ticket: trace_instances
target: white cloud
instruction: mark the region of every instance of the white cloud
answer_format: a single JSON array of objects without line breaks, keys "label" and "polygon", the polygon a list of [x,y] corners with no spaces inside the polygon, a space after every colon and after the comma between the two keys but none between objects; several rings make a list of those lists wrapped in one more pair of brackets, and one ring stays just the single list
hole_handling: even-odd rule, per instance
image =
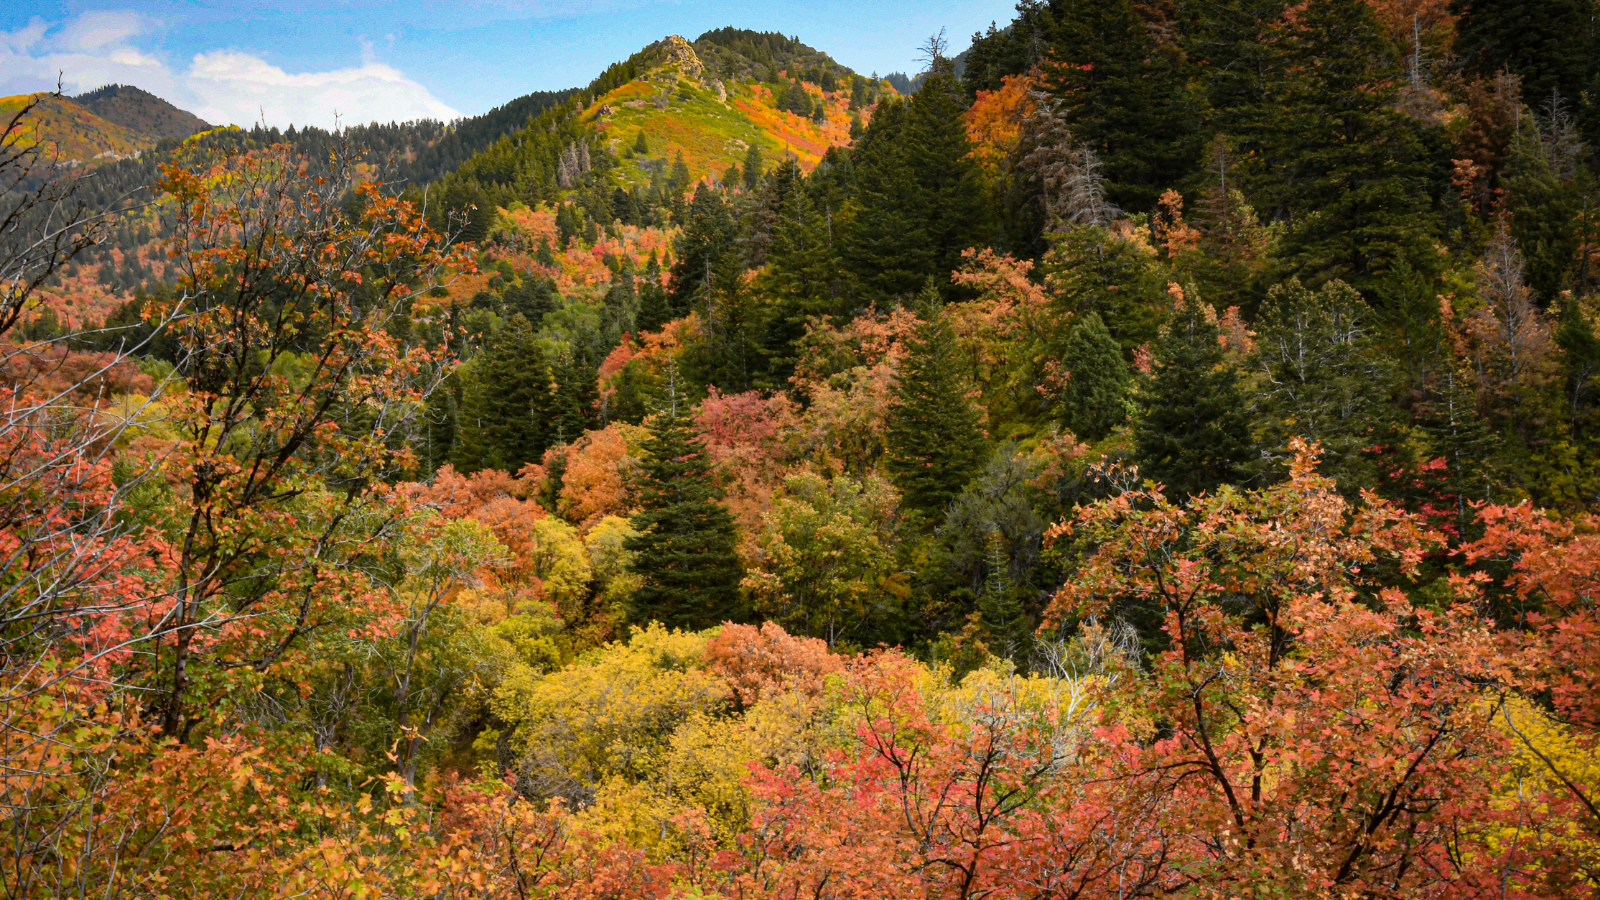
[{"label": "white cloud", "polygon": [[64,49],[83,51],[95,51],[124,45],[130,39],[151,30],[142,15],[131,11],[88,11],[63,25],[52,41],[55,45]]},{"label": "white cloud", "polygon": [[215,51],[196,55],[184,81],[200,102],[194,112],[208,121],[247,125],[261,120],[274,125],[294,124],[333,127],[336,117],[347,124],[372,121],[400,121],[424,118],[450,120],[460,114],[395,68],[369,59],[358,67],[313,73],[291,74],[251,54],[234,51]]},{"label": "white cloud", "polygon": [[36,18],[16,30],[0,33],[0,95],[53,89],[58,77],[69,95],[112,83],[132,84],[152,92],[214,124],[333,127],[337,121],[344,124],[425,118],[449,120],[460,114],[400,71],[379,61],[370,42],[361,41],[359,66],[318,72],[291,73],[245,50],[221,49],[196,54],[186,70],[177,71],[157,55],[140,48],[157,30],[154,22],[133,11],[90,11],[58,24]]}]

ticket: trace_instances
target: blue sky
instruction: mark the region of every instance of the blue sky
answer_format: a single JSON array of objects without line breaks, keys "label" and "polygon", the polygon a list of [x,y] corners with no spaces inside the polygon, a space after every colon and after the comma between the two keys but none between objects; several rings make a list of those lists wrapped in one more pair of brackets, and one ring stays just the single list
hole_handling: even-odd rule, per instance
[{"label": "blue sky", "polygon": [[0,13],[0,95],[52,87],[59,71],[70,94],[111,82],[132,83],[165,97],[215,123],[319,124],[428,117],[443,118],[480,113],[530,91],[584,85],[605,67],[668,33],[693,39],[707,29],[728,25],[794,35],[863,73],[917,70],[919,44],[943,27],[955,52],[965,48],[973,32],[1013,18],[1015,0],[924,0],[914,3],[832,0],[792,3],[673,0],[479,0],[451,4],[368,0],[268,3],[190,3],[165,0],[105,5],[9,0]]}]

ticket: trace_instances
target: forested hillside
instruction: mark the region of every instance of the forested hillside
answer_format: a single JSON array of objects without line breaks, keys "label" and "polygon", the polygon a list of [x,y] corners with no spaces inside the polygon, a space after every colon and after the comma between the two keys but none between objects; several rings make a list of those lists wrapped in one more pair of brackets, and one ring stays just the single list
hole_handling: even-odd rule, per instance
[{"label": "forested hillside", "polygon": [[529,95],[473,120],[322,130],[214,130],[83,171],[55,164],[27,107],[0,145],[0,399],[0,830],[0,887],[14,897],[831,898],[1547,900],[1600,895],[1600,14],[1594,0],[1210,0],[1189,4],[1040,0],[955,54],[933,37],[917,78],[867,79],[795,37],[728,28],[655,42],[574,91]]}]

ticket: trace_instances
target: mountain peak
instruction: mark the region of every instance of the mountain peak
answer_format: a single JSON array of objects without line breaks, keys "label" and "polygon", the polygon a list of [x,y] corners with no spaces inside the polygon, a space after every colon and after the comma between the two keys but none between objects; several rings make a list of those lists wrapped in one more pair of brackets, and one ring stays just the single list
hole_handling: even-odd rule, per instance
[{"label": "mountain peak", "polygon": [[124,127],[152,140],[171,139],[181,140],[201,131],[209,130],[211,126],[196,116],[147,91],[130,85],[110,84],[72,98],[74,102],[103,119]]},{"label": "mountain peak", "polygon": [[703,79],[705,72],[705,66],[691,44],[681,36],[674,34],[668,36],[646,48],[648,53],[653,57],[650,61],[653,68],[676,68],[680,74],[699,80]]}]

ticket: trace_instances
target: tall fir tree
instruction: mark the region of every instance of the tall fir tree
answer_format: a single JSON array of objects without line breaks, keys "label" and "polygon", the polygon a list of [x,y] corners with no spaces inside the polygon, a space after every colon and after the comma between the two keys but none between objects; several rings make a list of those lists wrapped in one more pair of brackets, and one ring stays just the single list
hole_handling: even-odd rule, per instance
[{"label": "tall fir tree", "polygon": [[853,158],[854,193],[841,218],[841,254],[845,267],[853,274],[863,302],[913,296],[931,276],[943,287],[960,263],[962,250],[986,243],[990,235],[988,198],[982,170],[973,158],[964,122],[963,96],[948,60],[936,60],[934,70],[910,101],[881,100]]},{"label": "tall fir tree", "polygon": [[1068,374],[1068,380],[1056,396],[1056,413],[1059,421],[1077,436],[1086,440],[1100,440],[1127,421],[1128,415],[1129,368],[1121,348],[1096,313],[1091,311],[1075,320],[1066,335],[1057,358]]},{"label": "tall fir tree", "polygon": [[894,98],[885,98],[877,105],[872,120],[852,153],[853,193],[841,215],[841,247],[844,264],[853,275],[859,292],[866,300],[879,300],[908,294],[920,288],[932,267],[928,237],[915,200],[916,184],[906,160],[904,134],[908,103]]},{"label": "tall fir tree", "polygon": [[738,227],[731,208],[721,192],[703,183],[696,190],[683,231],[675,241],[675,257],[669,291],[669,306],[674,318],[681,317],[705,301],[705,297],[719,276],[725,274],[725,270],[738,265],[735,243]]},{"label": "tall fir tree", "polygon": [[916,200],[932,268],[928,273],[942,286],[949,283],[949,274],[961,267],[963,250],[989,243],[991,207],[983,170],[974,157],[965,121],[966,103],[952,61],[935,56],[931,70],[910,102],[905,125],[906,162],[917,188]]},{"label": "tall fir tree", "polygon": [[984,456],[984,438],[977,409],[967,398],[967,386],[953,331],[930,284],[923,296],[918,315],[923,317],[907,347],[907,355],[901,363],[887,423],[885,468],[902,495],[905,506],[937,519],[977,471]]},{"label": "tall fir tree", "polygon": [[527,463],[539,460],[548,445],[547,427],[552,399],[551,373],[527,318],[517,313],[490,339],[484,351],[463,370],[463,407],[459,415],[460,429],[450,460],[464,473],[493,468],[514,473]]},{"label": "tall fir tree", "polygon": [[624,547],[631,554],[629,568],[641,581],[629,600],[629,619],[635,622],[659,621],[671,627],[698,629],[745,617],[740,598],[741,569],[736,549],[736,532],[733,518],[722,503],[709,456],[691,426],[689,411],[671,373],[665,407],[646,423],[650,433],[644,444],[638,511],[631,523],[637,534],[628,538]]},{"label": "tall fir tree", "polygon": [[581,348],[570,347],[563,350],[554,369],[555,392],[552,399],[550,420],[547,428],[549,444],[553,446],[572,442],[596,425],[596,412],[598,404],[598,370],[589,357]]},{"label": "tall fir tree", "polygon": [[1579,193],[1561,182],[1550,165],[1538,126],[1532,114],[1525,114],[1513,140],[1502,176],[1502,183],[1507,192],[1511,232],[1526,263],[1527,280],[1544,305],[1553,305],[1572,270],[1579,243],[1575,224],[1579,208]]},{"label": "tall fir tree", "polygon": [[1399,86],[1400,60],[1367,0],[1309,0],[1296,14],[1281,47],[1297,64],[1282,82],[1283,94],[1273,139],[1279,158],[1292,160],[1282,192],[1291,220],[1283,251],[1293,271],[1310,285],[1337,278],[1365,290],[1401,264],[1423,265],[1438,257],[1433,245],[1437,224],[1431,193],[1444,187],[1437,173],[1449,171],[1447,146],[1440,127],[1425,125],[1395,108],[1394,98]]},{"label": "tall fir tree", "polygon": [[1139,398],[1141,413],[1134,427],[1135,453],[1143,476],[1164,484],[1173,496],[1187,497],[1239,479],[1250,459],[1251,448],[1247,401],[1238,372],[1224,352],[1212,310],[1191,299],[1181,305],[1153,347],[1153,371],[1142,386]]},{"label": "tall fir tree", "polygon": [[978,616],[989,651],[995,655],[1011,660],[1018,669],[1028,669],[1033,647],[1033,627],[1023,603],[1023,591],[1011,578],[1002,534],[997,527],[991,529],[985,540],[986,581],[977,603]]},{"label": "tall fir tree", "polygon": [[1200,109],[1188,86],[1183,55],[1175,42],[1159,41],[1146,14],[1150,8],[1131,0],[1056,0],[1040,23],[1052,58],[1062,64],[1047,68],[1046,86],[1066,105],[1076,141],[1095,150],[1105,167],[1108,199],[1122,208],[1138,212],[1153,211],[1161,192],[1187,179],[1201,154]]},{"label": "tall fir tree", "polygon": [[1529,105],[1538,109],[1557,94],[1571,104],[1590,141],[1600,138],[1600,97],[1595,96],[1600,68],[1600,23],[1592,0],[1453,0],[1449,10],[1457,17],[1453,49],[1465,69],[1487,79],[1503,71],[1519,75]]},{"label": "tall fir tree", "polygon": [[670,298],[667,289],[662,284],[660,260],[653,250],[639,281],[638,291],[639,311],[637,317],[637,326],[640,332],[652,332],[658,330],[673,318]]},{"label": "tall fir tree", "polygon": [[774,170],[767,183],[770,230],[766,264],[757,286],[773,303],[762,345],[773,382],[783,383],[794,370],[795,348],[812,320],[848,313],[839,302],[843,293],[838,274],[838,263],[825,210],[793,160],[787,160]]},{"label": "tall fir tree", "polygon": [[[1348,493],[1376,483],[1377,472],[1366,448],[1390,442],[1394,395],[1398,387],[1394,365],[1376,347],[1376,316],[1358,293],[1342,282],[1334,281],[1313,292],[1294,280],[1271,289],[1257,324],[1257,364],[1263,377],[1259,405],[1264,450],[1286,461],[1289,440],[1297,436],[1322,445],[1321,472],[1334,478]],[[1273,475],[1288,474],[1279,466]]]}]

